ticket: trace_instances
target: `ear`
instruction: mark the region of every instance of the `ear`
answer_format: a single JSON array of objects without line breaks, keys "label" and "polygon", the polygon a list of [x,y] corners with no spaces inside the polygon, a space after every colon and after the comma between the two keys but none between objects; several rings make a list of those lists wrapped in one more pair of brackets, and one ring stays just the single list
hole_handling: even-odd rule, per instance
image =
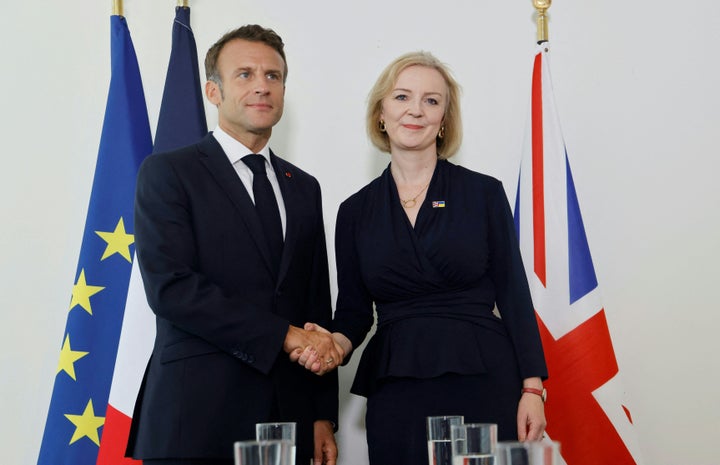
[{"label": "ear", "polygon": [[213,81],[208,80],[205,85],[205,94],[207,98],[210,102],[216,106],[218,106],[222,100],[220,90],[218,84]]}]

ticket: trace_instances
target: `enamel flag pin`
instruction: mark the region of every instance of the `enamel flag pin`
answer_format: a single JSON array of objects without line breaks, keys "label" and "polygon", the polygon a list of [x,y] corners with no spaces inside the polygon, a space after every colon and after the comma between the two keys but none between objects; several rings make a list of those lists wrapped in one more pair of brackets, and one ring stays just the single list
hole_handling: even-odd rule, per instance
[{"label": "enamel flag pin", "polygon": [[445,206],[445,202],[444,200],[440,200],[438,201],[432,201],[432,208],[444,208]]}]

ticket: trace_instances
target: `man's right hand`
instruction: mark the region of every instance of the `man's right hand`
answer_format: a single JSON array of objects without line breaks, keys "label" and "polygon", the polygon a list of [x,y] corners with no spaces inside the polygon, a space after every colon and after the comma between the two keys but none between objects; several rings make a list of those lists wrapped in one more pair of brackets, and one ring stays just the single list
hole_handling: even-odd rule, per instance
[{"label": "man's right hand", "polygon": [[[310,330],[300,328],[290,325],[285,339],[283,348],[285,352],[289,354],[292,361],[297,361],[315,374],[322,375],[336,368],[343,360],[345,352],[328,331],[319,326]],[[304,363],[299,360],[304,355],[305,357]]]}]

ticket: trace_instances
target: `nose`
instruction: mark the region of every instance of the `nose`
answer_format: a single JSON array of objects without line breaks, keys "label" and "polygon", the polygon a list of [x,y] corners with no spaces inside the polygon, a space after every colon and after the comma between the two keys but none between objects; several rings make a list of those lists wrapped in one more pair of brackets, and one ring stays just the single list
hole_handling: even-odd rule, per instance
[{"label": "nose", "polygon": [[269,87],[266,81],[262,79],[258,79],[256,83],[255,90],[255,94],[258,95],[265,95],[269,94]]},{"label": "nose", "polygon": [[422,109],[421,102],[417,100],[413,99],[408,102],[408,107],[407,111],[409,115],[416,117],[418,117],[422,116]]}]

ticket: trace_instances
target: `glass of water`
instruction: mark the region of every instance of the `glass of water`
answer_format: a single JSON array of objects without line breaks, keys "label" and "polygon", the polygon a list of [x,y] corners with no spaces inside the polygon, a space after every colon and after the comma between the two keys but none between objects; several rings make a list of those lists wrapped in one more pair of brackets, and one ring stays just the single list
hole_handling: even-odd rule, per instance
[{"label": "glass of water", "polygon": [[433,416],[427,417],[427,431],[428,459],[430,465],[452,465],[452,459],[450,429],[452,425],[461,425],[464,421],[464,416]]},{"label": "glass of water", "polygon": [[235,465],[291,465],[291,446],[289,441],[285,440],[264,440],[262,441],[239,441],[234,443],[234,459]]},{"label": "glass of water", "polygon": [[270,422],[268,423],[256,423],[256,440],[260,441],[265,440],[284,440],[289,442],[291,446],[291,452],[290,450],[291,460],[288,465],[295,465],[296,455],[296,422]]},{"label": "glass of water", "polygon": [[497,425],[490,423],[470,423],[472,424],[453,425],[451,428],[451,437],[453,465],[495,465],[495,450],[497,442]]},{"label": "glass of water", "polygon": [[497,459],[496,465],[560,465],[560,443],[547,440],[542,441],[529,441],[525,442],[509,441],[501,441],[497,443],[496,453]]}]

